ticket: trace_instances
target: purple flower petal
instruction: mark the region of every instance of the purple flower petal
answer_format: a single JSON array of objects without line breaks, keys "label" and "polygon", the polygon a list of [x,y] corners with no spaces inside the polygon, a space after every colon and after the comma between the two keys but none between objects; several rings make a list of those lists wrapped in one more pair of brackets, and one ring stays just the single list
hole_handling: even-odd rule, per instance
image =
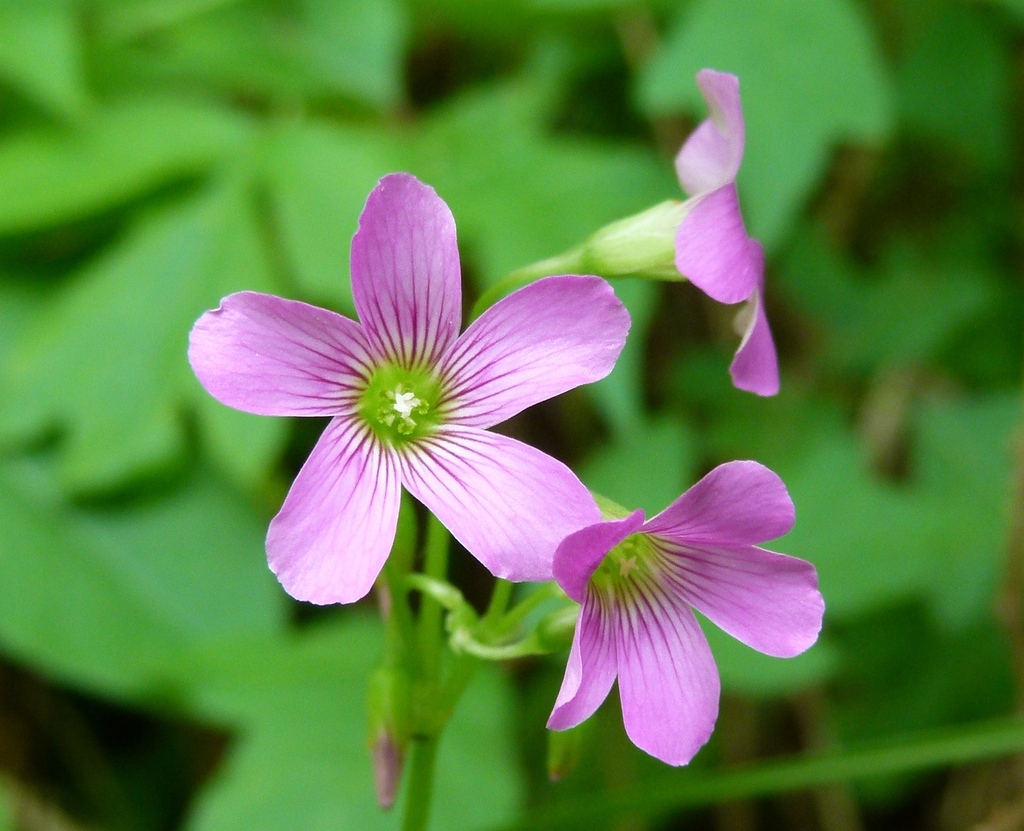
[{"label": "purple flower petal", "polygon": [[675,249],[675,264],[680,273],[689,279],[694,285],[713,299],[722,303],[737,303],[745,300],[762,285],[764,270],[764,254],[760,244],[748,237],[740,210],[735,184],[730,183],[696,199],[692,209],[686,214],[676,234]]},{"label": "purple flower petal", "polygon": [[271,523],[267,537],[267,549],[270,566],[288,592],[295,598],[321,604],[353,602],[368,594],[390,551],[396,530],[401,484],[395,456],[381,447],[364,424],[353,418],[337,417],[328,425],[296,478],[281,509]]},{"label": "purple flower petal", "polygon": [[670,538],[684,545],[738,546],[755,544],[784,535],[791,529],[795,519],[794,507],[783,482],[773,471],[754,461],[734,461],[716,467],[659,514],[647,522],[642,528],[644,532]]},{"label": "purple flower petal", "polygon": [[777,354],[767,318],[761,298],[761,291],[756,291],[750,301],[754,306],[740,346],[730,367],[730,373],[737,388],[764,396],[771,396],[778,393],[780,384]]},{"label": "purple flower petal", "polygon": [[369,349],[361,328],[355,322],[329,311],[299,302],[254,292],[240,292],[224,298],[218,309],[202,314],[190,333],[189,359],[196,376],[211,395],[224,404],[254,414],[284,416],[312,416],[335,415],[348,411],[357,397],[369,372]]},{"label": "purple flower petal", "polygon": [[609,551],[640,528],[644,522],[644,511],[638,510],[624,519],[601,522],[582,529],[568,536],[559,544],[554,556],[553,569],[555,579],[568,596],[580,603],[584,601],[588,581]]},{"label": "purple flower petal", "polygon": [[407,173],[385,176],[369,196],[351,246],[351,266],[353,295],[358,315],[377,354],[408,367],[431,365],[439,359],[456,339],[461,322],[461,278],[455,226],[451,212],[434,190]]},{"label": "purple flower petal", "polygon": [[824,604],[814,567],[804,560],[751,546],[736,548],[718,547],[703,549],[680,545],[664,539],[654,538],[666,555],[673,580],[672,587],[685,601],[699,610],[724,631],[756,650],[777,657],[792,657],[809,648],[816,640],[822,624]]},{"label": "purple flower petal", "polygon": [[600,520],[600,511],[586,488],[566,466],[536,449],[507,437],[475,428],[451,425],[409,447],[401,456],[403,481],[408,490],[441,520],[458,541],[496,576],[513,581],[543,581],[552,579],[552,560],[557,545],[570,533]]},{"label": "purple flower petal", "polygon": [[563,682],[547,725],[548,729],[563,730],[576,726],[592,715],[608,695],[616,675],[616,663],[614,633],[609,623],[610,618],[602,610],[600,603],[593,597],[588,597],[583,603],[577,623]]},{"label": "purple flower petal", "polygon": [[744,151],[745,139],[745,128],[739,92],[739,81],[736,76],[708,69],[699,71],[696,78],[711,114],[690,136],[678,153],[675,164],[680,183],[688,194],[695,196],[715,190],[734,180],[738,172]]},{"label": "purple flower petal", "polygon": [[451,418],[456,423],[485,428],[501,422],[532,405],[580,385],[604,378],[611,370],[623,347],[630,323],[629,315],[607,282],[594,276],[558,276],[542,279],[519,290],[491,307],[463,333],[440,367],[452,403]]},{"label": "purple flower petal", "polygon": [[720,685],[717,669],[705,637],[691,611],[681,599],[653,584],[648,584],[644,590],[616,606],[616,652],[623,719],[628,736],[639,748],[671,765],[685,765],[709,739],[717,717]]}]

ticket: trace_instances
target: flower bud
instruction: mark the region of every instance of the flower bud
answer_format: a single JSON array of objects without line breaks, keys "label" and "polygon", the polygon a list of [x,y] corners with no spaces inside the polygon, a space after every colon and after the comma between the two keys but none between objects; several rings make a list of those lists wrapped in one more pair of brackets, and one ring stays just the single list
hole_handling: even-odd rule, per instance
[{"label": "flower bud", "polygon": [[678,228],[692,205],[690,201],[668,200],[640,213],[612,223],[598,230],[584,244],[584,257],[587,268],[605,277],[637,275],[679,280],[683,279],[675,267],[675,239]]},{"label": "flower bud", "polygon": [[394,803],[400,784],[406,749],[409,741],[411,718],[411,684],[405,669],[383,664],[371,676],[368,693],[369,742],[378,803],[382,809],[390,809]]}]

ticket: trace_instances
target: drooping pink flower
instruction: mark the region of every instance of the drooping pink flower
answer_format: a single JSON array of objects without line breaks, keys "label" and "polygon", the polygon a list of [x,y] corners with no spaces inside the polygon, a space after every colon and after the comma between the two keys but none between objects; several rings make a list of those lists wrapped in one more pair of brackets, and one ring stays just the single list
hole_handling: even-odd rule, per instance
[{"label": "drooping pink flower", "polygon": [[709,738],[717,717],[720,681],[710,649],[691,608],[695,608],[729,634],[757,650],[776,657],[792,657],[815,643],[825,610],[814,567],[806,561],[762,549],[757,543],[783,535],[792,527],[795,510],[784,485],[774,473],[756,462],[736,461],[715,468],[658,515],[646,521],[642,511],[598,523],[569,535],[556,550],[553,569],[558,583],[581,607],[564,679],[547,727],[566,730],[588,718],[607,696],[617,676],[626,733],[639,748],[672,765],[686,764]]},{"label": "drooping pink flower", "polygon": [[737,76],[704,68],[695,77],[710,111],[710,117],[700,124],[683,145],[675,160],[679,181],[694,203],[677,230],[675,262],[677,270],[718,303],[746,303],[737,320],[743,338],[730,368],[735,387],[766,396],[777,394],[779,387],[779,375],[775,348],[763,304],[764,282],[764,252],[760,243],[748,236],[740,209],[735,181],[744,152],[745,130]]},{"label": "drooping pink flower", "polygon": [[453,215],[433,190],[407,173],[386,176],[370,194],[352,243],[351,266],[354,299],[360,322],[303,303],[252,292],[233,293],[199,319],[190,336],[189,360],[200,382],[219,402],[261,415],[332,417],[268,529],[268,563],[291,595],[314,603],[353,602],[368,593],[393,544],[402,485],[431,510],[466,548],[497,576],[513,580],[550,580],[553,552],[562,537],[600,518],[593,499],[567,466],[529,446],[486,430],[535,403],[608,374],[622,349],[630,317],[605,281],[591,276],[558,276],[537,281],[495,304],[460,335],[461,309],[460,268]]}]

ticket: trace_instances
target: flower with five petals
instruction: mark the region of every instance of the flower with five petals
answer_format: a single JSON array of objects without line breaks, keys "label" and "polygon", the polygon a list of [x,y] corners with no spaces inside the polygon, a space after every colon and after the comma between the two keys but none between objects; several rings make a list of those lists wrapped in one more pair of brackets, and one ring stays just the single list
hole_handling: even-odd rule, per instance
[{"label": "flower with five petals", "polygon": [[717,718],[720,683],[714,660],[691,606],[740,641],[768,655],[791,658],[816,642],[825,608],[814,567],[806,561],[762,549],[756,543],[786,534],[794,522],[794,508],[783,483],[774,473],[756,462],[736,461],[715,468],[658,515],[645,522],[644,511],[614,511],[619,515],[568,535],[555,552],[554,572],[559,585],[581,606],[563,682],[547,727],[559,730],[576,726],[595,712],[617,678],[626,733],[639,748],[671,765],[686,764],[709,738]]},{"label": "flower with five petals", "polygon": [[454,221],[446,205],[433,190],[408,174],[391,174],[371,192],[352,243],[351,270],[358,322],[304,303],[252,292],[233,293],[199,319],[190,335],[189,360],[202,385],[220,402],[252,414],[332,417],[267,531],[268,563],[290,595],[314,603],[353,602],[369,592],[393,544],[402,485],[439,518],[454,536],[495,575],[512,580],[550,580],[554,549],[566,535],[599,519],[599,508],[568,467],[534,448],[486,430],[535,403],[607,375],[622,349],[630,317],[605,281],[591,276],[560,276],[541,279],[496,303],[462,333],[460,268]]}]

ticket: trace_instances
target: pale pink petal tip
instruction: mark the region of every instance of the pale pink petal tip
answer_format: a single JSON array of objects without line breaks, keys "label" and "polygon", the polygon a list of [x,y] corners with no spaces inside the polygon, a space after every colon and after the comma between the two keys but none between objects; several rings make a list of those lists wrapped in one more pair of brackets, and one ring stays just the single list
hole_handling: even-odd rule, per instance
[{"label": "pale pink petal tip", "polygon": [[562,685],[547,724],[549,729],[562,730],[576,726],[591,716],[608,695],[616,676],[616,648],[613,618],[596,602],[585,602],[581,609]]},{"label": "pale pink petal tip", "polygon": [[385,176],[369,195],[352,242],[351,263],[353,297],[359,317],[377,356],[410,366],[435,364],[455,342],[461,323],[461,276],[454,218],[445,202],[429,187],[410,174],[401,173]]},{"label": "pale pink petal tip", "polygon": [[776,395],[780,388],[780,382],[777,353],[761,297],[761,292],[757,291],[750,301],[753,306],[743,338],[730,367],[730,373],[737,388],[766,397]]},{"label": "pale pink petal tip", "polygon": [[789,532],[794,524],[795,514],[793,503],[783,482],[772,470],[754,461],[733,461],[717,466],[661,512],[646,523],[642,529],[645,533],[661,535],[685,542],[690,545],[721,545],[732,546],[755,545],[781,536]]},{"label": "pale pink petal tip", "polygon": [[368,435],[368,430],[354,419],[339,417],[330,422],[297,476],[282,507],[270,524],[266,540],[269,564],[287,592],[297,599],[319,604],[348,603],[359,600],[370,591],[393,545],[397,525],[401,480],[394,456]]},{"label": "pale pink petal tip", "polygon": [[694,615],[681,599],[666,591],[648,600],[658,613],[656,619],[626,614],[621,615],[616,641],[619,685],[623,719],[627,734],[637,747],[668,764],[677,766],[687,764],[710,737],[717,717],[720,692],[720,678],[707,641]]},{"label": "pale pink petal tip", "polygon": [[705,194],[733,181],[738,173],[745,147],[745,128],[739,92],[739,79],[734,75],[704,68],[697,75],[697,83],[709,108],[709,117],[697,127],[681,148],[676,159],[676,170],[684,191],[693,197]]},{"label": "pale pink petal tip", "polygon": [[305,303],[245,290],[225,297],[218,309],[204,313],[190,332],[188,358],[201,385],[218,401],[239,410],[262,415],[291,416],[333,416],[349,410],[368,365],[367,343],[358,324],[337,314]]}]

